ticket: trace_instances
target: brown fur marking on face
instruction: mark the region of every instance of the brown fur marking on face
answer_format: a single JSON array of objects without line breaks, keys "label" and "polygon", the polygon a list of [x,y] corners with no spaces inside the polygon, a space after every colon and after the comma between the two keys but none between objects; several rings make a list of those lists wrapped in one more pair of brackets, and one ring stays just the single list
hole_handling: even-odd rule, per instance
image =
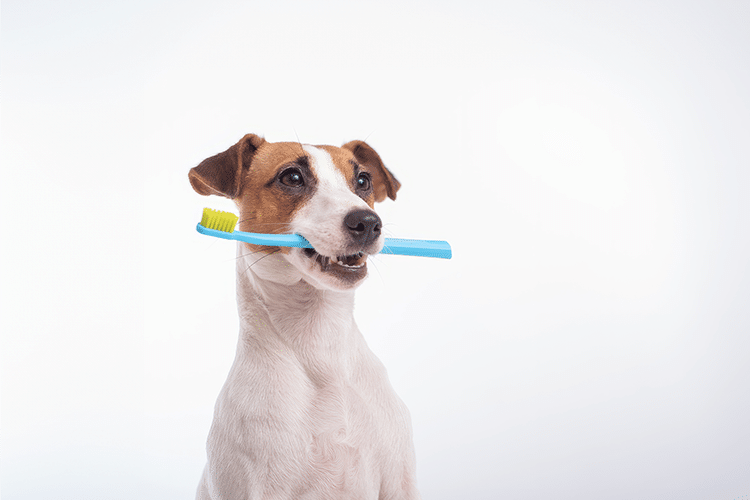
[{"label": "brown fur marking on face", "polygon": [[341,148],[332,146],[323,145],[314,147],[324,150],[329,154],[336,169],[340,171],[346,180],[347,184],[353,192],[359,196],[373,209],[375,201],[374,190],[372,189],[367,193],[361,193],[357,191],[356,182],[355,169],[352,163],[359,165],[360,172],[366,172],[370,174],[371,178],[374,178],[374,174],[368,166],[357,163],[355,158],[351,151]]},{"label": "brown fur marking on face", "polygon": [[397,192],[400,188],[401,184],[391,172],[386,168],[377,152],[364,141],[350,141],[342,146],[342,149],[351,151],[357,162],[361,165],[366,166],[372,177],[375,201],[381,202],[387,197],[395,201]]},{"label": "brown fur marking on face", "polygon": [[[257,150],[250,166],[245,175],[242,192],[236,201],[240,210],[240,230],[258,233],[289,233],[289,224],[297,210],[311,197],[315,184],[315,178],[305,177],[306,187],[296,192],[282,188],[276,179],[279,172],[288,166],[292,166],[301,157],[307,157],[307,155],[298,143],[286,142],[282,143],[266,143]],[[285,254],[291,250],[287,247],[263,247],[247,245],[256,250],[262,248],[277,248]]]}]

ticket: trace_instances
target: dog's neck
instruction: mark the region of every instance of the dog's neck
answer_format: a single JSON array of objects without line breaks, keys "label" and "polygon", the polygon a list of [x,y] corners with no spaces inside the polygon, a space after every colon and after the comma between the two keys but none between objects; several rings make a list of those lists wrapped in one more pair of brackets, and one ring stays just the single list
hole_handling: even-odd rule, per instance
[{"label": "dog's neck", "polygon": [[279,254],[260,260],[251,256],[239,257],[237,265],[237,288],[241,333],[240,345],[244,342],[261,343],[264,347],[290,349],[306,369],[310,378],[316,383],[324,383],[347,376],[351,371],[356,345],[362,338],[355,324],[353,315],[354,291],[334,291],[317,289],[295,275]]}]

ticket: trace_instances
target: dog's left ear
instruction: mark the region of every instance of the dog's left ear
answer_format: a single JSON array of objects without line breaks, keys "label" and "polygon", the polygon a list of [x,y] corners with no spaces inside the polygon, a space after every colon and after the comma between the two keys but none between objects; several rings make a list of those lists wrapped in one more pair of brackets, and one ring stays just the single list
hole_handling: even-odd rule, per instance
[{"label": "dog's left ear", "polygon": [[386,168],[377,152],[371,147],[363,141],[352,141],[343,145],[342,148],[351,151],[359,163],[369,166],[373,173],[373,187],[376,202],[381,202],[388,196],[391,200],[396,200],[396,194],[401,185],[392,173]]},{"label": "dog's left ear", "polygon": [[249,168],[253,157],[258,148],[266,141],[262,138],[254,134],[247,134],[237,143],[225,151],[207,159],[189,171],[189,180],[194,190],[198,193],[205,196],[212,195],[218,195],[233,199],[241,193],[243,179]]}]

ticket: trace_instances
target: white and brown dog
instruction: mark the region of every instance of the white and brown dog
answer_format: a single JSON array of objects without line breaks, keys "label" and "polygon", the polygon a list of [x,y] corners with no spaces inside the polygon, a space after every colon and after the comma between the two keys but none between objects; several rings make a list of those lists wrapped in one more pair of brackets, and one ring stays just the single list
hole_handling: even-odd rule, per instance
[{"label": "white and brown dog", "polygon": [[373,210],[374,203],[395,197],[400,184],[369,145],[360,141],[349,142],[342,147],[301,145],[297,143],[271,143],[251,133],[226,151],[203,161],[189,172],[190,183],[200,195],[221,195],[235,200],[240,212],[240,230],[252,232],[302,234],[314,249],[257,246],[238,243],[237,286],[240,332],[235,361],[216,403],[214,419],[207,442],[208,462],[196,493],[199,500],[302,499],[418,499],[410,418],[407,408],[392,389],[384,367],[368,347],[353,318],[354,290],[367,276],[367,257],[380,251],[384,243],[381,220]]}]

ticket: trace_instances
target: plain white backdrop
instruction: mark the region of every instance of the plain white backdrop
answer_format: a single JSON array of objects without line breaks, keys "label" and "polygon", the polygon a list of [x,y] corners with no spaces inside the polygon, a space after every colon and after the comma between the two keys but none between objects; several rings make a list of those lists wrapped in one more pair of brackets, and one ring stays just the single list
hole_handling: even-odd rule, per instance
[{"label": "plain white backdrop", "polygon": [[355,317],[413,415],[420,488],[425,499],[736,499],[750,496],[750,35],[750,3],[722,1],[336,2],[3,0],[2,8],[2,238],[0,491],[4,499],[192,499],[203,465],[214,402],[232,361],[237,336],[233,243],[203,237],[194,230],[203,206],[232,209],[230,201],[197,196],[187,183],[187,170],[253,131],[271,140],[339,145],[351,139],[367,139],[403,184],[397,199],[378,208],[391,237],[448,239],[455,251],[452,261],[380,256],[357,296]]}]

